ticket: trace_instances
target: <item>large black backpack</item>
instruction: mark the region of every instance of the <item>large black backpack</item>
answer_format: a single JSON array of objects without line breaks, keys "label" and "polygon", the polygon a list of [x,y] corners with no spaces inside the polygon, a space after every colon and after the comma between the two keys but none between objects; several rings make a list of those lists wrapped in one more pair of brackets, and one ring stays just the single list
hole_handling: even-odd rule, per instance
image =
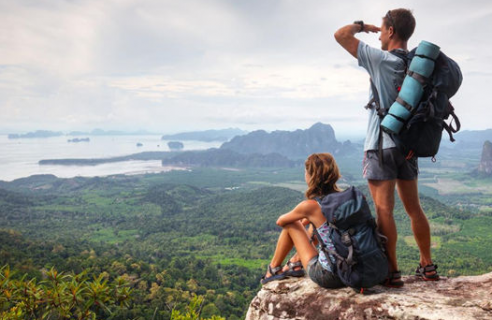
[{"label": "large black backpack", "polygon": [[388,261],[384,251],[384,241],[385,237],[378,233],[376,224],[364,195],[353,186],[344,191],[329,194],[318,200],[322,211],[331,229],[329,236],[335,247],[335,251],[328,249],[317,233],[322,250],[327,254],[334,256],[336,261],[331,267],[344,284],[358,290],[369,288],[384,281],[388,274]]},{"label": "large black backpack", "polygon": [[[414,109],[412,114],[403,127],[400,134],[390,133],[398,148],[408,157],[431,157],[435,162],[435,156],[438,152],[442,136],[443,129],[447,131],[451,142],[455,141],[453,134],[459,131],[461,126],[460,122],[454,111],[454,109],[449,100],[458,90],[462,82],[462,73],[457,63],[442,52],[440,52],[435,62],[434,70],[431,76],[427,79],[414,74],[414,77],[423,82],[424,88],[424,92],[418,106]],[[371,87],[373,94],[373,98],[366,107],[367,109],[373,102],[376,106],[376,110],[382,119],[387,113],[387,109],[380,108],[379,100],[379,96],[375,86],[371,79]],[[406,54],[398,49],[389,52],[405,61],[407,66],[409,66],[413,57],[415,56],[416,48]],[[382,149],[382,138],[380,135],[380,149]],[[449,124],[445,121],[450,119]]]},{"label": "large black backpack", "polygon": [[[393,139],[402,152],[408,156],[425,157],[430,157],[434,160],[439,148],[442,137],[443,130],[446,130],[449,135],[450,141],[455,142],[453,134],[459,131],[461,126],[458,118],[454,112],[454,108],[450,102],[449,99],[456,94],[462,82],[462,74],[460,69],[456,62],[441,52],[435,61],[435,65],[433,73],[429,78],[425,80],[424,93],[418,106],[399,134],[393,134]],[[414,49],[407,55],[407,65],[410,65],[411,59],[414,57],[416,49]],[[450,119],[449,124],[445,121]]]}]

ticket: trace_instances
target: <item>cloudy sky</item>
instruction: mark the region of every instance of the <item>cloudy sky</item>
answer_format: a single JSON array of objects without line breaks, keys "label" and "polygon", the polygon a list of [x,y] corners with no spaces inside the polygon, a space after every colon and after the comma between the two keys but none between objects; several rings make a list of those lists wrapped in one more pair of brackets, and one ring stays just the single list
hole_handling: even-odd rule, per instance
[{"label": "cloudy sky", "polygon": [[[355,60],[335,42],[333,35],[338,28],[359,19],[379,25],[387,9],[401,7],[412,9],[417,20],[417,27],[408,47],[415,47],[422,39],[433,42],[460,64],[464,77],[463,86],[452,100],[462,121],[463,129],[476,130],[491,128],[492,39],[492,0],[446,1],[415,0],[411,1],[254,0],[0,0],[0,133],[33,131],[38,129],[67,131],[100,128],[107,130],[145,130],[162,133],[237,127],[246,130],[290,130],[308,127],[318,121],[331,124],[340,135],[363,134],[366,123],[366,113],[363,108],[368,96],[368,77]],[[378,35],[361,34],[358,38],[379,48]]]}]

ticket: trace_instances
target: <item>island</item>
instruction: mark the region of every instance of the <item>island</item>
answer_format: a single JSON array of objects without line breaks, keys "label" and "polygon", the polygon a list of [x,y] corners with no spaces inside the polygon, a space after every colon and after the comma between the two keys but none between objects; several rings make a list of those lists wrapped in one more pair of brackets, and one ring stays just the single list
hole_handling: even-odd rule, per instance
[{"label": "island", "polygon": [[182,150],[184,148],[184,144],[182,142],[176,141],[171,141],[167,143],[167,144],[170,150],[175,151]]},{"label": "island", "polygon": [[44,130],[38,130],[34,132],[29,132],[25,134],[8,134],[8,139],[31,138],[47,138],[61,136],[64,134],[61,132],[56,132]]},{"label": "island", "polygon": [[87,138],[80,138],[68,139],[67,142],[70,143],[88,142],[90,142],[90,140],[87,136]]}]

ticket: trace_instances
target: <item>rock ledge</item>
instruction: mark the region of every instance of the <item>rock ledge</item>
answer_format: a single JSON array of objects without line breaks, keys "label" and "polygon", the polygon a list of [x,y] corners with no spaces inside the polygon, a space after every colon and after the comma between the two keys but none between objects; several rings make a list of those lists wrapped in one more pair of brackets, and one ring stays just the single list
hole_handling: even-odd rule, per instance
[{"label": "rock ledge", "polygon": [[349,288],[330,290],[319,287],[307,278],[298,279],[294,278],[269,283],[263,287],[252,301],[245,320],[281,320],[286,319],[307,320],[364,319],[445,320],[449,319],[470,320],[479,320],[492,319],[492,273],[478,276],[465,276],[454,278],[443,277],[439,282],[424,282],[413,276],[404,276],[405,286],[400,289],[392,289],[379,286],[372,288],[370,294],[362,295]]}]

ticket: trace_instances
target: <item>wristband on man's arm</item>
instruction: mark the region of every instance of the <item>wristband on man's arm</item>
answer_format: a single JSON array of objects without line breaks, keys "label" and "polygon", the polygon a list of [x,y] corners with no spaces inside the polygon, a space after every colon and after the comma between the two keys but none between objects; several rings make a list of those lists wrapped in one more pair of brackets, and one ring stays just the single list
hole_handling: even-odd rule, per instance
[{"label": "wristband on man's arm", "polygon": [[357,32],[359,33],[364,31],[364,22],[362,20],[358,20],[353,22],[355,23],[353,24],[358,24],[360,26],[360,30]]}]

